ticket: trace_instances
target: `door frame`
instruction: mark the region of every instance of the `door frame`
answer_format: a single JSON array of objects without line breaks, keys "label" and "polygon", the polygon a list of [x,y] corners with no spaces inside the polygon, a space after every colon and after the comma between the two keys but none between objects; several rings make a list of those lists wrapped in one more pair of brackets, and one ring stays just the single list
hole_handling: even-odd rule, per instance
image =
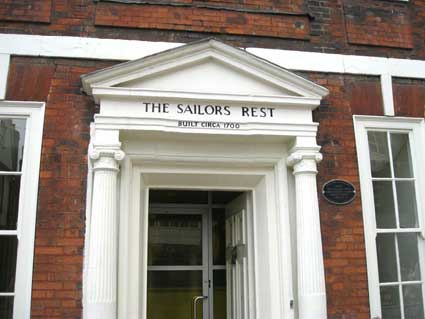
[{"label": "door frame", "polygon": [[128,155],[122,164],[120,186],[119,264],[118,283],[118,318],[146,319],[147,229],[147,223],[150,188],[247,191],[251,199],[252,206],[247,217],[248,233],[248,245],[249,319],[266,318],[294,318],[294,310],[290,303],[294,298],[292,268],[293,257],[291,252],[290,207],[288,191],[288,183],[292,180],[285,162],[286,154],[247,165],[244,154],[222,161],[213,160],[208,156],[189,162],[184,157],[160,160],[156,157],[150,158],[139,155]]}]

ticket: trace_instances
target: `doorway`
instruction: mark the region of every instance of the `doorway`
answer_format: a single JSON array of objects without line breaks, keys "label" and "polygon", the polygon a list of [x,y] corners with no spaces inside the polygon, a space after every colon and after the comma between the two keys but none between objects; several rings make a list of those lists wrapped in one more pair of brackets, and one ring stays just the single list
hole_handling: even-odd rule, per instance
[{"label": "doorway", "polygon": [[232,253],[233,244],[232,239],[232,215],[229,209],[238,197],[242,196],[242,192],[183,190],[150,190],[149,197],[147,288],[147,319],[164,319],[168,318],[183,319],[226,319],[233,310],[231,299],[231,284],[225,280],[237,281],[232,274],[232,264],[236,265],[236,250]]},{"label": "doorway", "polygon": [[[229,218],[224,221],[234,228],[233,237],[225,235],[225,240],[232,240],[230,254],[236,256],[231,267],[235,280],[230,281],[226,264],[226,279],[222,286],[226,285],[226,319],[291,318],[293,311],[290,307],[291,293],[291,283],[290,242],[288,202],[285,197],[286,187],[285,163],[281,161],[275,166],[269,167],[267,162],[250,163],[249,168],[243,160],[248,157],[244,147],[249,148],[252,141],[245,143],[238,140],[237,144],[227,140],[230,145],[212,146],[202,140],[198,141],[194,138],[189,151],[196,152],[199,148],[213,152],[210,157],[195,158],[202,162],[175,162],[174,158],[163,162],[161,156],[152,160],[138,157],[129,159],[122,168],[120,203],[120,214],[119,304],[119,319],[145,319],[150,318],[152,308],[148,296],[153,288],[147,274],[154,270],[148,262],[149,220],[150,214],[155,206],[180,208],[188,206],[193,209],[212,209],[219,206],[229,210]],[[217,300],[210,291],[209,298],[197,302],[198,318],[215,318],[213,312],[209,313],[205,309],[211,309]],[[242,159],[236,158],[231,163],[223,160],[230,157],[223,149],[232,146],[233,151],[237,148]],[[129,141],[126,153],[137,152],[130,145],[140,146],[141,141],[149,141],[143,137],[131,145]],[[192,318],[193,304],[185,307],[187,318]],[[168,307],[174,312],[166,318],[176,318],[176,307]],[[216,282],[210,271],[209,277],[211,289]],[[234,194],[238,200],[223,197],[230,192]],[[221,156],[222,162],[211,161],[213,156]],[[177,142],[170,143],[170,147],[176,148],[182,145]],[[207,296],[202,283],[202,293],[196,296]],[[188,147],[184,146],[186,161],[188,156]],[[167,140],[163,140],[159,145],[169,145]],[[256,150],[266,145],[264,143],[255,146]],[[244,229],[235,230],[238,225],[244,225]],[[164,290],[171,291],[172,287],[163,286]],[[245,249],[240,242],[242,238],[246,243]],[[272,150],[282,146],[278,144]],[[147,146],[151,145],[152,136]],[[223,196],[221,203],[218,196]],[[212,251],[211,243],[208,250]],[[268,154],[266,148],[263,154]]]}]

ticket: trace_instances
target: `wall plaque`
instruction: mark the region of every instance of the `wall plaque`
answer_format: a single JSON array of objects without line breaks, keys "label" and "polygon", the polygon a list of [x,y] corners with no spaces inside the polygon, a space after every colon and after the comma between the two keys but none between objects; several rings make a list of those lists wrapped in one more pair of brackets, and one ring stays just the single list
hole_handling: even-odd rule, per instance
[{"label": "wall plaque", "polygon": [[340,205],[344,205],[349,203],[355,199],[356,191],[354,185],[346,181],[342,180],[331,180],[324,184],[322,191],[324,198],[329,202],[333,204]]}]

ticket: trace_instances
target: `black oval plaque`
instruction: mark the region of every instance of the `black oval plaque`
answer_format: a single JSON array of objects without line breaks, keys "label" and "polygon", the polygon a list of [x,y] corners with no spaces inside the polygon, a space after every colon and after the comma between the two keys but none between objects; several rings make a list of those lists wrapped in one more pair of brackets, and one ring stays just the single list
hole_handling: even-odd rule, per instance
[{"label": "black oval plaque", "polygon": [[327,201],[333,204],[342,205],[347,204],[354,200],[356,193],[354,185],[346,181],[342,180],[331,180],[324,184],[322,191],[323,195]]}]

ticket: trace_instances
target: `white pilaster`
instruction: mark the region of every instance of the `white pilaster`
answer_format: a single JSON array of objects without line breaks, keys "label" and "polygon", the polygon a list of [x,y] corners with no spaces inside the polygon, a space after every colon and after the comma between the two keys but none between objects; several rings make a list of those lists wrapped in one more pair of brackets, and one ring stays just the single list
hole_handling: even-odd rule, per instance
[{"label": "white pilaster", "polygon": [[392,78],[391,74],[381,74],[381,90],[383,98],[383,105],[384,115],[387,116],[394,116],[395,114],[394,100],[393,93]]},{"label": "white pilaster", "polygon": [[11,55],[7,54],[0,53],[0,100],[4,100],[6,95],[7,81],[9,69],[10,60],[10,56]]},{"label": "white pilaster", "polygon": [[84,319],[117,319],[117,276],[118,218],[117,209],[118,205],[117,200],[117,177],[119,169],[119,161],[124,158],[124,153],[120,150],[118,145],[109,145],[106,147],[94,147],[89,153],[90,158],[93,162],[93,182],[91,215],[89,227],[90,240],[88,242],[88,250],[86,264],[87,273],[85,276],[85,300]]},{"label": "white pilaster", "polygon": [[317,191],[316,180],[317,168],[316,164],[322,159],[318,146],[310,147],[294,147],[290,155],[287,160],[287,164],[294,167],[293,174],[295,175],[296,197],[296,221],[297,243],[298,305],[299,319],[326,319],[327,315],[326,292],[325,285],[323,257]]}]

